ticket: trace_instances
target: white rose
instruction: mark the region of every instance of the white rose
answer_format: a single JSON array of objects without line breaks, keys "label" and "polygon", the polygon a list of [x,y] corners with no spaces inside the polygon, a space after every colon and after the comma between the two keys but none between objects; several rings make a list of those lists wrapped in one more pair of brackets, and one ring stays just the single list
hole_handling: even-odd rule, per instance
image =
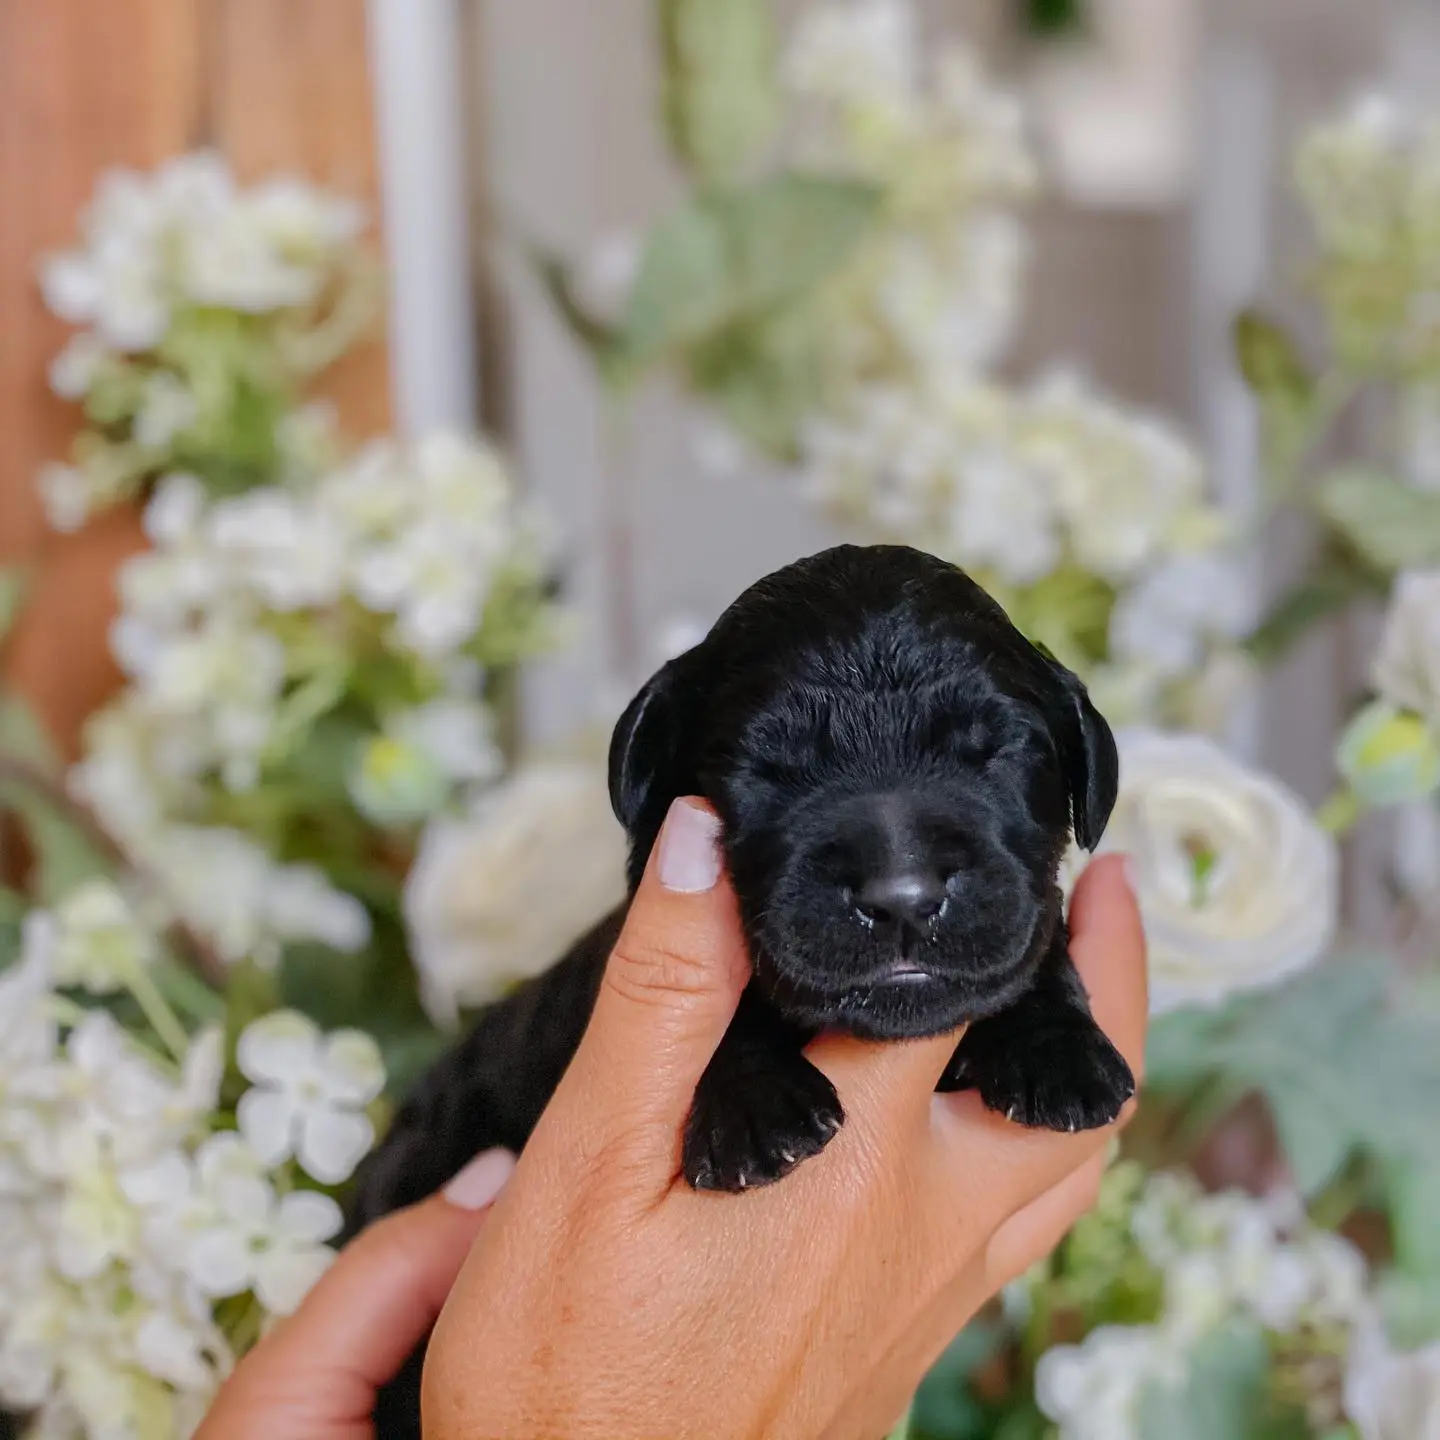
[{"label": "white rose", "polygon": [[1373,671],[1373,682],[1383,698],[1398,707],[1415,712],[1428,720],[1433,728],[1440,731],[1440,570],[1403,573],[1398,577]]},{"label": "white rose", "polygon": [[549,967],[568,945],[624,897],[625,838],[612,813],[604,774],[594,766],[558,763],[526,766],[483,798],[474,814],[464,819],[436,818],[425,830],[405,892],[405,913],[425,1006],[438,1023],[454,1022],[458,1008],[492,1001],[512,985]]},{"label": "white rose", "polygon": [[1121,775],[1119,798],[1100,849],[1130,854],[1150,948],[1152,1010],[1158,1014],[1190,1003],[1216,1003],[1234,992],[1270,986],[1318,961],[1330,943],[1337,919],[1338,856],[1333,838],[1319,826],[1301,799],[1273,778],[1247,769],[1206,738],[1136,729],[1119,732]]},{"label": "white rose", "polygon": [[1364,1440],[1440,1440],[1440,1343],[1405,1355],[1391,1349],[1377,1320],[1360,1327],[1352,1343],[1344,1386],[1344,1401],[1350,1419],[1356,1424]]}]

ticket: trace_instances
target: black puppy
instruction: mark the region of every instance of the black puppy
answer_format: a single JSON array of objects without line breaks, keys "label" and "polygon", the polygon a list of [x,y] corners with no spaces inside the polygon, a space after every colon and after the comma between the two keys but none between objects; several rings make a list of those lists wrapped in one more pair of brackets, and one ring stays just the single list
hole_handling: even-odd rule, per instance
[{"label": "black puppy", "polygon": [[[754,978],[697,1091],[683,1144],[683,1173],[693,1187],[734,1192],[775,1181],[826,1145],[845,1118],[836,1092],[803,1049],[825,1027],[886,1040],[939,1034],[970,1023],[939,1088],[976,1088],[987,1105],[1024,1125],[1072,1131],[1111,1123],[1135,1088],[1128,1066],[1095,1023],[1068,949],[1056,872],[1072,831],[1085,849],[1097,843],[1117,795],[1115,739],[1075,676],[1025,640],[990,597],[958,569],[907,547],[836,547],[778,572],[745,591],[697,647],[663,667],[631,703],[614,731],[610,759],[611,801],[631,840],[631,893],[675,797],[706,796],[723,820],[723,846],[751,951]],[[523,1146],[581,1039],[624,908],[583,938],[553,969],[481,1015],[471,1035],[421,1082],[360,1174],[351,1229],[433,1191],[481,1148]],[[384,1398],[377,1416],[383,1440],[418,1434],[418,1360]]]}]

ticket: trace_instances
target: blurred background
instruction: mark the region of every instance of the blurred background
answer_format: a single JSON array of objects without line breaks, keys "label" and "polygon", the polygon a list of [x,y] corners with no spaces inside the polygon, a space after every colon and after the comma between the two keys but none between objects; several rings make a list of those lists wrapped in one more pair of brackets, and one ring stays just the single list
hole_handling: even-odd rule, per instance
[{"label": "blurred background", "polygon": [[[324,1266],[352,1173],[409,1084],[469,1012],[544,966],[622,891],[599,753],[618,708],[661,661],[694,641],[747,583],[838,539],[902,539],[963,563],[1088,683],[1123,740],[1124,790],[1106,846],[1137,854],[1157,988],[1149,1102],[1088,1229],[960,1339],[916,1408],[917,1437],[1433,1440],[1440,1432],[1440,810],[1440,10],[1426,0],[530,0],[0,0],[0,811],[0,1403],[48,1436],[184,1435],[230,1363]],[[245,1148],[275,1206],[294,1188],[324,1196],[335,1224],[271,1267],[207,1268],[203,1256],[253,1238],[205,1187],[218,1145]],[[116,1301],[174,1225],[207,1239],[169,1261],[180,1300]],[[130,1191],[161,1157],[192,1176],[195,1209]],[[143,1071],[172,1101],[120,1114],[102,1092]],[[534,903],[563,854],[576,885],[564,904]]]}]

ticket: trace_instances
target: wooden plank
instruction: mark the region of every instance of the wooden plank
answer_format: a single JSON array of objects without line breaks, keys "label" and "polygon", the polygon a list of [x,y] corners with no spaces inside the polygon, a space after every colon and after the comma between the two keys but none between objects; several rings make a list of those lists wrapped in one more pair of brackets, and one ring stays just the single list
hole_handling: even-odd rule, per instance
[{"label": "wooden plank", "polygon": [[104,641],[112,606],[110,580],[115,562],[139,543],[134,517],[120,513],[80,537],[57,537],[48,533],[34,479],[42,463],[65,455],[80,420],[75,408],[51,396],[45,379],[48,362],[64,343],[66,328],[45,311],[35,279],[37,261],[44,253],[71,243],[79,215],[101,170],[120,165],[146,166],[185,148],[197,131],[199,75],[196,11],[180,0],[0,0],[0,193],[6,197],[0,219],[0,560],[37,566],[33,599],[7,655],[7,678],[28,697],[66,748],[73,750],[82,719],[111,692],[117,678]]},{"label": "wooden plank", "polygon": [[[115,564],[140,544],[137,520],[130,513],[113,514],[78,537],[55,537],[47,531],[34,485],[41,464],[66,454],[81,417],[47,391],[46,369],[67,331],[44,310],[33,275],[40,255],[71,242],[83,205],[102,170],[119,165],[146,167],[198,145],[217,145],[246,179],[280,171],[296,173],[379,205],[363,0],[0,0],[0,274],[0,563],[23,561],[38,569],[32,602],[11,642],[5,673],[30,699],[67,750],[74,753],[83,719],[111,693],[117,678],[105,647]],[[325,382],[348,427],[360,435],[383,430],[390,418],[384,348],[376,342],[348,358]]]},{"label": "wooden plank", "polygon": [[[216,73],[210,91],[210,124],[214,143],[228,155],[242,177],[253,180],[276,172],[292,172],[367,203],[373,216],[379,216],[379,190],[364,0],[211,0]],[[377,342],[358,349],[327,375],[323,391],[336,402],[346,428],[360,435],[378,433],[390,424],[389,382],[383,345]]]}]

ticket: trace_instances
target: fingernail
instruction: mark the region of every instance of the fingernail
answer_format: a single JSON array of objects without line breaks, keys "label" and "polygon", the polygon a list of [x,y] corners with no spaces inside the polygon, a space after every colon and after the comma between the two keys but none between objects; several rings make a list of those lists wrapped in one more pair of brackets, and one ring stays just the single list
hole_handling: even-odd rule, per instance
[{"label": "fingernail", "polygon": [[1133,895],[1138,895],[1136,866],[1133,857],[1127,854],[1121,857],[1121,870],[1126,883]]},{"label": "fingernail", "polygon": [[505,1149],[493,1149],[484,1152],[473,1159],[452,1178],[444,1188],[442,1193],[447,1202],[463,1210],[477,1211],[490,1204],[497,1198],[515,1168],[515,1156]]},{"label": "fingernail", "polygon": [[662,831],[658,864],[658,875],[661,885],[672,892],[695,894],[710,891],[718,881],[721,870],[721,857],[717,842],[721,827],[718,817],[681,799],[672,804]]}]

